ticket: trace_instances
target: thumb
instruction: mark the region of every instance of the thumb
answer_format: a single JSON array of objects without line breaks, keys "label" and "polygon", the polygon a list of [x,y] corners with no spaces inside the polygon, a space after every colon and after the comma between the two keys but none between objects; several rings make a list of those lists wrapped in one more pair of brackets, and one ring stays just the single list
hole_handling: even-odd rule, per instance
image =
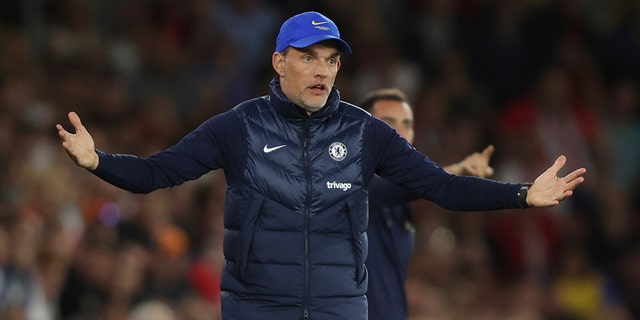
[{"label": "thumb", "polygon": [[70,113],[69,111],[68,117],[71,123],[75,129],[76,133],[77,133],[84,130],[84,126],[83,126],[79,117],[76,112],[71,111]]},{"label": "thumb", "polygon": [[557,175],[557,174],[560,170],[566,163],[566,157],[563,155],[562,155],[558,157],[554,163],[549,169],[549,171]]}]

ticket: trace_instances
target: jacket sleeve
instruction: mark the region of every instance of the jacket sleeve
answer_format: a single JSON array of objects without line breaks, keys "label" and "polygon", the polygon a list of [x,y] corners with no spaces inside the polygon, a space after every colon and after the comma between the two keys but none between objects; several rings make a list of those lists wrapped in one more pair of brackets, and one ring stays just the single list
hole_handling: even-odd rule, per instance
[{"label": "jacket sleeve", "polygon": [[422,198],[422,196],[409,191],[385,179],[378,176],[375,176],[371,181],[368,188],[369,194],[369,202],[371,207],[381,206],[387,204],[404,204]]},{"label": "jacket sleeve", "polygon": [[446,209],[460,211],[474,211],[519,208],[517,193],[521,184],[506,183],[483,178],[464,176],[457,176],[449,173],[422,153],[417,150],[388,125],[382,121],[374,118],[367,130],[365,137],[365,148],[371,148],[370,157],[364,162],[370,165],[370,169],[382,177],[424,198],[433,202]]},{"label": "jacket sleeve", "polygon": [[[190,180],[196,179],[208,172],[219,168],[223,168],[229,163],[237,163],[238,159],[230,159],[235,156],[239,158],[243,144],[242,139],[241,126],[239,120],[232,110],[208,119],[196,129],[188,134],[176,144],[167,149],[158,152],[149,157],[143,157],[127,154],[111,154],[100,150],[96,150],[99,156],[99,166],[92,173],[104,180],[116,186],[134,193],[148,193],[158,189],[178,185]],[[236,146],[232,150],[231,146]]]}]

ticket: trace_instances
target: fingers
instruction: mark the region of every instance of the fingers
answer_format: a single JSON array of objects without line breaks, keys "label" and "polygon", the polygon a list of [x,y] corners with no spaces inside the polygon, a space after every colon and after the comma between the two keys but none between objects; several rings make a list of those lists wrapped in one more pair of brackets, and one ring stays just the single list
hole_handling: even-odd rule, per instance
[{"label": "fingers", "polygon": [[66,141],[67,137],[70,133],[66,131],[62,125],[58,124],[56,124],[56,128],[58,132],[59,137],[64,141],[62,142]]},{"label": "fingers", "polygon": [[[60,124],[56,124],[56,128],[58,132],[59,137],[61,138],[63,147],[69,152],[71,147],[71,141],[76,135],[68,131]],[[78,133],[78,131],[85,130],[83,126],[78,115],[74,112],[69,112],[68,117],[75,129],[75,133]]]},{"label": "fingers", "polygon": [[570,190],[568,190],[563,193],[562,196],[557,199],[558,202],[562,201],[570,197],[573,193],[572,189]]},{"label": "fingers", "polygon": [[484,177],[488,177],[493,176],[494,172],[494,170],[491,166],[487,166],[484,171]]},{"label": "fingers", "polygon": [[[64,141],[62,142],[66,141],[71,133],[66,130],[61,124],[56,124],[56,128],[58,132],[59,137]],[[68,116],[72,123],[76,129],[76,133],[78,128],[77,129],[76,125],[78,122],[82,128],[79,118],[75,112],[70,112]],[[74,118],[72,121],[72,113]]]},{"label": "fingers", "polygon": [[[84,126],[83,126],[79,117],[76,112],[72,111],[68,113],[68,117],[71,123],[75,130],[75,133],[85,130]],[[68,131],[60,124],[56,124],[56,128],[58,131],[59,136],[64,139],[65,139],[69,136],[67,135],[71,135],[72,133]]]},{"label": "fingers", "polygon": [[488,177],[493,176],[494,172],[493,168],[489,165],[490,160],[496,148],[492,145],[488,145],[482,152],[481,156],[482,156],[485,162],[486,167],[484,169],[484,176],[482,177]]},{"label": "fingers", "polygon": [[576,170],[563,178],[566,182],[566,186],[567,190],[572,190],[574,189],[583,182],[584,182],[584,177],[581,176],[586,172],[586,169],[582,168],[577,170]]},{"label": "fingers", "polygon": [[586,168],[581,168],[573,171],[560,179],[557,175],[558,171],[564,167],[567,160],[565,156],[561,155],[556,160],[553,165],[538,177],[530,189],[530,195],[534,195],[535,202],[533,206],[539,207],[554,206],[572,196],[575,188],[586,180],[583,176],[586,172]]},{"label": "fingers", "polygon": [[458,174],[475,176],[482,177],[487,177],[493,175],[494,171],[488,164],[491,157],[495,149],[493,145],[489,145],[481,152],[475,152],[469,155],[462,161],[458,164],[461,166],[461,170]]},{"label": "fingers", "polygon": [[576,170],[575,170],[564,177],[565,180],[570,181],[576,180],[586,173],[586,169],[585,168],[581,168]]},{"label": "fingers", "polygon": [[489,145],[482,151],[481,156],[488,162],[495,150],[495,148],[493,145]]}]

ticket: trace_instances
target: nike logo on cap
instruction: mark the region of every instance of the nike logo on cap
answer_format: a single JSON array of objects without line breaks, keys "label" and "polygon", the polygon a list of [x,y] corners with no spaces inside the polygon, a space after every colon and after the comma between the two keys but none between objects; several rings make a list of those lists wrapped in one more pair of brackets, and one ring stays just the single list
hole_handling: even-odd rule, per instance
[{"label": "nike logo on cap", "polygon": [[269,153],[281,148],[285,147],[287,145],[281,145],[273,147],[268,147],[268,145],[265,145],[263,149],[264,154],[265,153]]},{"label": "nike logo on cap", "polygon": [[324,21],[316,22],[314,19],[313,21],[312,19],[311,24],[315,26],[318,25],[327,24],[328,22],[329,21]]}]

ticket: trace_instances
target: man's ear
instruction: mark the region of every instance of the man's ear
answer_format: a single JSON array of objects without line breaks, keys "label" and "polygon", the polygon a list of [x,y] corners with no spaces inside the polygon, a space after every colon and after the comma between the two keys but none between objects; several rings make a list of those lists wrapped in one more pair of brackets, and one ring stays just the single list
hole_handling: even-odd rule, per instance
[{"label": "man's ear", "polygon": [[279,52],[274,52],[272,56],[272,65],[274,69],[280,76],[284,76],[284,69],[285,57],[283,53]]}]

